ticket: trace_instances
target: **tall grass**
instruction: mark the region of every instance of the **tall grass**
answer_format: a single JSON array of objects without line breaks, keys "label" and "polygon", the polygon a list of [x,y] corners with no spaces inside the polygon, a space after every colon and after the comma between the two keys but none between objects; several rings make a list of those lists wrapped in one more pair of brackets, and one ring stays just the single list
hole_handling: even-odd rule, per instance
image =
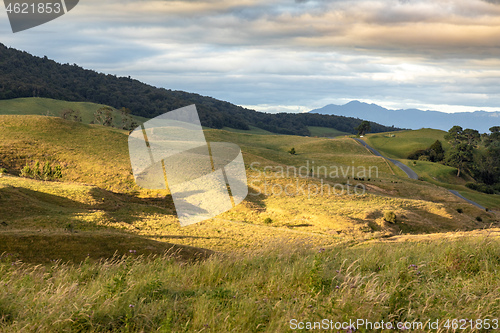
[{"label": "tall grass", "polygon": [[500,311],[500,241],[489,236],[456,240],[435,240],[425,243],[373,243],[350,247],[338,246],[326,249],[310,248],[295,243],[281,244],[245,253],[212,256],[209,260],[188,263],[176,260],[168,255],[153,257],[121,257],[98,262],[87,260],[79,265],[71,265],[58,262],[45,266],[35,266],[12,261],[3,253],[0,268],[0,332],[152,332],[291,332],[290,320],[317,321],[325,318],[338,321],[361,318],[372,321],[423,321],[453,318],[476,319],[497,318]]}]

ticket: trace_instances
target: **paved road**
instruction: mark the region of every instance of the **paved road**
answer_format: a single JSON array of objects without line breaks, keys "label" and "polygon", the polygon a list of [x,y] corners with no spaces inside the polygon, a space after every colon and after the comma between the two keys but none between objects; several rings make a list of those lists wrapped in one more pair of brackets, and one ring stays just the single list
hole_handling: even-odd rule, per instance
[{"label": "paved road", "polygon": [[[377,156],[383,157],[384,158],[388,160],[394,164],[406,173],[409,178],[414,179],[418,179],[418,175],[410,168],[402,163],[398,161],[393,159],[387,158],[379,153],[379,152],[367,144],[367,143],[360,139],[355,138],[355,140],[364,146]],[[485,210],[485,207],[482,206],[477,203],[470,200],[464,197],[454,190],[448,190],[449,192],[471,204],[481,209]]]},{"label": "paved road", "polygon": [[382,155],[376,150],[367,144],[367,143],[360,139],[355,138],[356,141],[360,143],[368,149],[374,154],[378,156],[382,157],[388,160],[398,167],[404,172],[406,173],[409,178],[417,180],[418,179],[418,175],[410,168],[404,164],[398,161],[393,159],[387,158]]},{"label": "paved road", "polygon": [[466,201],[470,203],[483,210],[487,209],[486,208],[482,206],[477,203],[470,200],[464,197],[456,191],[454,190],[449,190],[449,192],[450,192],[460,198],[461,198]]}]

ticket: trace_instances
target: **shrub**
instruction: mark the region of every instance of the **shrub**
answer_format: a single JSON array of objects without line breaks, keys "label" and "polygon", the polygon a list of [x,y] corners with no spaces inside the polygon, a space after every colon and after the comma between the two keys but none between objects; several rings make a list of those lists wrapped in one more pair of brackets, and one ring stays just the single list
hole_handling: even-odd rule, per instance
[{"label": "shrub", "polygon": [[478,222],[482,222],[482,218],[479,216],[477,216],[476,219]]},{"label": "shrub", "polygon": [[27,164],[26,164],[21,171],[21,172],[20,176],[23,177],[29,178],[31,177],[32,173],[31,167]]},{"label": "shrub", "polygon": [[295,148],[292,147],[288,152],[293,155],[297,154],[296,153],[296,152]]},{"label": "shrub", "polygon": [[4,168],[0,168],[0,175],[5,173],[8,171]]},{"label": "shrub", "polygon": [[485,184],[466,183],[465,186],[473,190],[481,192],[488,194],[494,194],[495,192],[495,191],[492,187]]},{"label": "shrub", "polygon": [[32,169],[32,174],[33,178],[41,178],[40,162],[38,161],[36,161],[34,167]]},{"label": "shrub", "polygon": [[58,166],[55,166],[54,175],[52,176],[56,179],[58,179],[62,178],[62,169],[60,165],[56,165]]},{"label": "shrub", "polygon": [[44,164],[42,169],[40,169],[40,162],[36,161],[34,166],[32,167],[28,164],[25,165],[21,171],[20,176],[22,177],[36,179],[51,180],[58,179],[62,178],[62,169],[60,165],[58,165],[53,169],[49,161]]},{"label": "shrub", "polygon": [[269,224],[270,224],[274,221],[270,218],[268,217],[264,219],[264,223]]},{"label": "shrub", "polygon": [[457,208],[456,211],[461,214],[463,213],[463,209],[461,208]]},{"label": "shrub", "polygon": [[46,180],[50,179],[53,175],[52,167],[51,167],[49,162],[48,161],[44,164],[43,169],[42,177],[45,181]]},{"label": "shrub", "polygon": [[384,220],[389,223],[395,223],[396,221],[396,214],[392,211],[386,211],[384,214]]}]

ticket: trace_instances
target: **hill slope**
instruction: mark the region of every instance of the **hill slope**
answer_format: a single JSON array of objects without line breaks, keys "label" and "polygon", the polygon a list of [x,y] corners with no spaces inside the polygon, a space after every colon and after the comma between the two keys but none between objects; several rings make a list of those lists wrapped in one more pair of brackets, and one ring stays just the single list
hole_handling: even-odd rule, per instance
[{"label": "hill slope", "polygon": [[[107,106],[105,105],[86,102],[72,102],[43,98],[33,98],[21,98],[5,100],[0,100],[0,115],[40,115],[61,117],[64,110],[69,109],[80,112],[83,124],[90,124],[94,119],[94,112],[100,108]],[[117,110],[113,108],[113,126],[119,127],[122,121],[122,114]],[[132,116],[137,123],[142,123],[148,119],[137,116]]]},{"label": "hill slope", "polygon": [[[35,57],[27,53],[6,47],[0,43],[0,99],[8,99],[28,97],[42,97],[68,101],[87,102],[108,105],[118,109],[125,107],[132,110],[132,114],[146,118],[152,118],[164,113],[187,105],[196,104],[198,109],[202,125],[213,128],[227,127],[246,130],[252,125],[274,133],[302,135],[310,135],[307,126],[317,126],[333,128],[339,131],[352,133],[362,120],[346,117],[305,114],[266,114],[234,105],[230,103],[192,93],[157,88],[130,78],[102,74],[73,65],[57,63],[46,58]],[[373,123],[371,132],[383,132],[393,130],[389,127]]]},{"label": "hill slope", "polygon": [[[128,156],[126,132],[97,125],[87,125],[52,117],[34,116],[0,116],[0,167],[7,167],[11,175],[0,177],[0,229],[11,238],[5,240],[0,252],[9,250],[5,247],[16,239],[13,234],[30,241],[31,233],[39,230],[48,235],[62,236],[73,231],[87,235],[97,232],[124,232],[155,241],[226,251],[260,245],[279,239],[285,239],[327,246],[346,239],[367,239],[384,237],[402,233],[409,234],[485,228],[496,221],[495,215],[478,209],[453,196],[443,188],[424,182],[409,179],[350,138],[330,139],[293,136],[244,134],[212,129],[204,130],[208,141],[234,142],[242,148],[251,193],[243,203],[230,211],[210,221],[184,228],[179,226],[169,191],[153,191],[141,189],[134,184]],[[63,182],[47,182],[16,177],[24,163],[36,161],[57,163],[63,166]],[[373,168],[373,173],[364,175],[362,180],[355,180],[361,175],[350,173],[354,166],[359,170]],[[398,218],[395,224],[384,221],[385,211],[394,211]],[[334,169],[348,170],[345,175],[332,173]],[[355,184],[367,190],[354,194]],[[293,145],[298,155],[291,155],[287,152]],[[292,171],[302,168],[302,173],[295,175]],[[289,174],[280,174],[280,170],[291,170]],[[326,167],[327,174],[317,167]],[[481,216],[482,221],[476,221],[476,216]]]}]

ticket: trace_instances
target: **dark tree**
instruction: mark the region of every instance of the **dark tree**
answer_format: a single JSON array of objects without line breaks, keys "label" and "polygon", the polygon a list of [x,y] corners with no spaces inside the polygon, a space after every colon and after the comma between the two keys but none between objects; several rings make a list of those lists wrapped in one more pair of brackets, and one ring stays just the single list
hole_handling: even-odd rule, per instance
[{"label": "dark tree", "polygon": [[100,107],[94,114],[94,123],[99,124],[106,126],[112,126],[113,120],[113,109],[109,107]]},{"label": "dark tree", "polygon": [[366,121],[362,121],[358,126],[354,128],[357,131],[358,135],[362,136],[364,135],[371,130],[371,126],[370,122]]},{"label": "dark tree", "polygon": [[452,146],[447,159],[447,164],[457,168],[457,177],[459,177],[462,171],[466,170],[470,171],[473,166],[473,150],[479,139],[479,134],[477,131],[469,129],[464,130],[459,126],[453,126],[444,137]]}]

